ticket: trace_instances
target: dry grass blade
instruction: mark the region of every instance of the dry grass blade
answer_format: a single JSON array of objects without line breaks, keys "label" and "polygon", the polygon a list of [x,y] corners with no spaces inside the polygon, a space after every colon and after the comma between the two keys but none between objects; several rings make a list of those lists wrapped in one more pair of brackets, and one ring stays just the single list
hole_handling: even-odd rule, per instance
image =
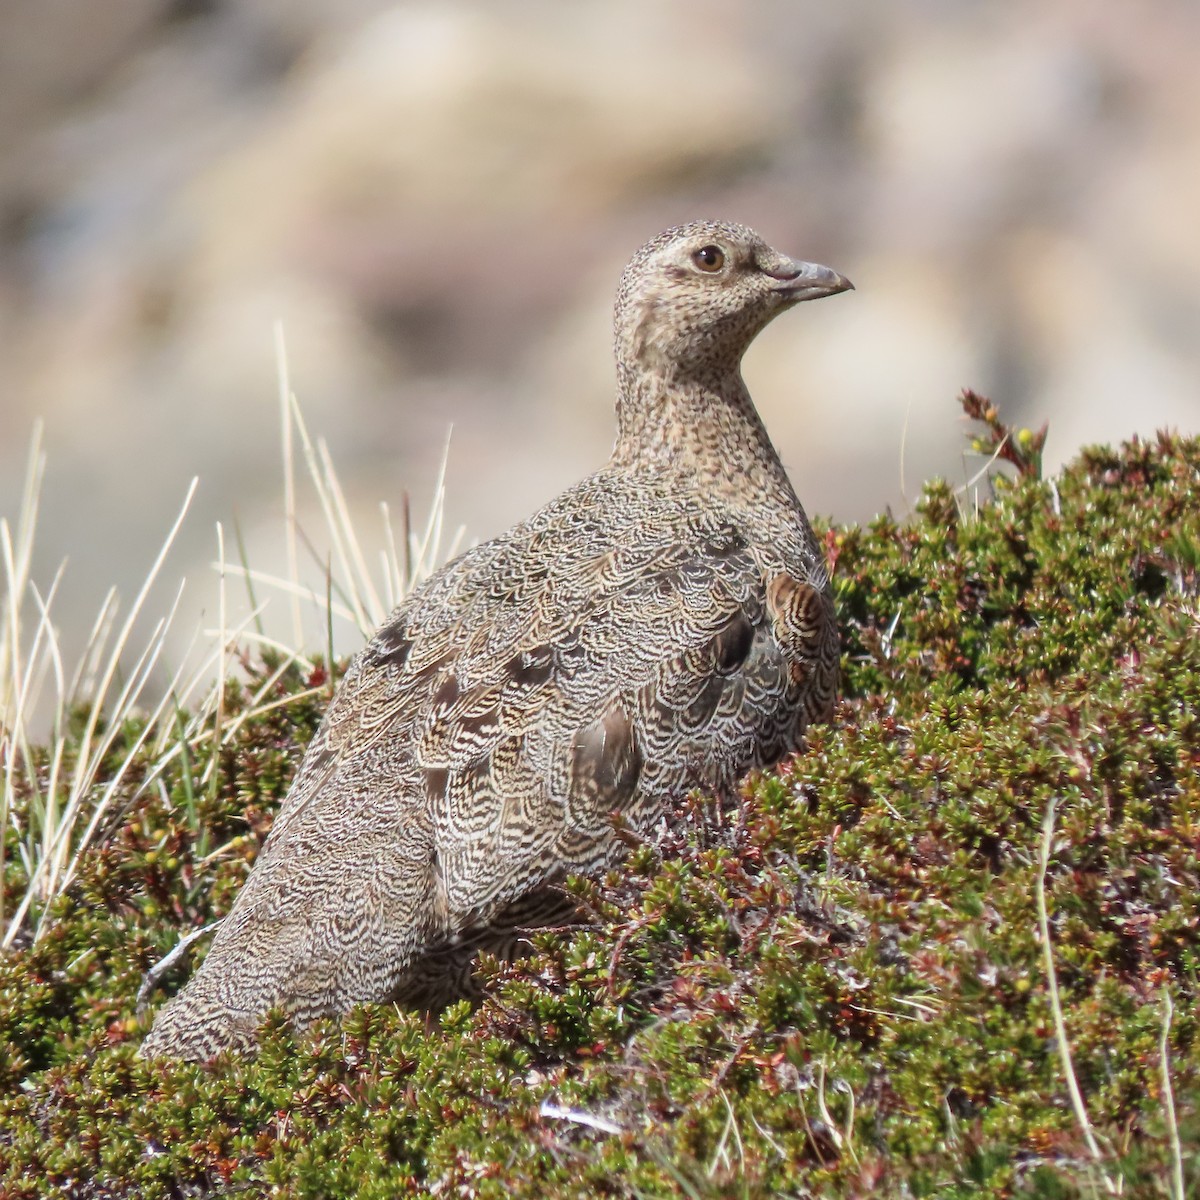
[{"label": "dry grass blade", "polygon": [[338,529],[342,530],[350,561],[347,568],[347,575],[356,585],[354,591],[362,595],[362,603],[367,612],[372,630],[384,621],[387,614],[372,581],[364,559],[345,498],[325,440],[320,438],[317,444],[323,485],[328,491],[336,516]]},{"label": "dry grass blade", "polygon": [[15,531],[6,520],[0,520],[0,545],[3,551],[6,588],[2,627],[0,631],[0,729],[15,734],[16,722],[13,710],[24,687],[26,664],[22,661],[20,616],[22,600],[28,584],[41,487],[46,461],[42,446],[43,430],[39,421],[34,427]]},{"label": "dry grass blade", "polygon": [[1104,1157],[1097,1142],[1075,1071],[1058,986],[1050,930],[1046,897],[1046,879],[1055,826],[1056,802],[1051,799],[1044,818],[1035,888],[1035,896],[1043,960],[1061,1064],[1076,1119],[1091,1157],[1099,1172],[1109,1195],[1120,1195],[1121,1188],[1103,1168]]},{"label": "dry grass blade", "polygon": [[[108,656],[108,660],[95,691],[82,738],[75,779],[72,788],[73,792],[98,765],[98,752],[94,751],[92,744],[105,709],[108,693],[128,646],[135,623],[183,522],[195,493],[199,480],[193,477],[179,512],[143,582]],[[118,703],[115,711],[124,712],[124,708]]]},{"label": "dry grass blade", "polygon": [[[313,605],[320,614],[324,615],[327,610],[325,597],[309,585],[254,568],[247,568],[239,564],[226,563],[225,570],[250,582],[264,585],[268,588],[295,599],[304,599]],[[355,612],[347,605],[331,600],[331,612],[337,618],[353,625],[357,625]],[[274,639],[278,645],[286,644]],[[257,610],[264,611],[265,604]],[[272,639],[263,638],[264,642]],[[218,566],[214,560],[213,567]]]},{"label": "dry grass blade", "polygon": [[[298,560],[294,457],[292,433],[292,399],[288,371],[288,360],[283,323],[277,320],[274,328],[278,385],[278,396],[280,408],[285,522],[285,539],[289,577],[298,588]],[[293,628],[292,637],[295,645],[301,644],[303,636],[299,599],[293,599],[291,607]]]},{"label": "dry grass blade", "polygon": [[[65,570],[65,563],[59,566],[47,595],[44,599],[32,581],[28,587],[39,611],[38,625],[30,655],[32,662],[42,657],[41,648],[45,645],[45,657],[52,663],[56,687],[53,719],[50,762],[39,817],[41,826],[40,853],[43,858],[50,853],[51,831],[56,830],[59,820],[58,801],[65,743],[65,722],[66,716],[64,674],[61,654],[56,633],[50,619],[50,610]],[[28,765],[33,759],[27,741],[22,748],[22,756]],[[30,778],[30,794],[36,795],[38,791],[36,779]],[[31,874],[32,862],[26,858],[26,873]]]},{"label": "dry grass blade", "polygon": [[[0,618],[0,874],[10,845],[15,845],[24,877],[20,898],[7,914],[0,895],[0,946],[7,947],[31,929],[35,938],[44,932],[51,901],[76,877],[84,852],[178,760],[205,762],[199,778],[212,794],[219,785],[219,753],[252,718],[325,689],[315,687],[279,695],[281,677],[297,666],[311,675],[315,663],[302,653],[304,601],[311,604],[331,660],[333,618],[350,622],[363,637],[438,563],[443,527],[445,456],[428,522],[420,539],[409,534],[406,497],[405,545],[397,549],[387,506],[382,506],[383,547],[367,556],[325,441],[311,437],[290,387],[282,325],[276,329],[287,561],[286,578],[252,569],[238,533],[238,564],[228,561],[224,525],[216,525],[217,628],[196,630],[179,666],[162,686],[162,662],[185,594],[181,580],[166,615],[156,620],[144,641],[136,635],[199,485],[195,478],[128,611],[121,613],[115,588],[106,593],[73,671],[65,663],[51,612],[64,575],[61,566],[43,595],[29,576],[45,463],[40,424],[33,432],[18,516],[14,524],[0,518],[0,555],[6,583]],[[320,536],[310,539],[299,525],[294,441],[298,438],[325,524]],[[230,717],[226,681],[255,648],[269,654],[270,667]],[[253,581],[282,596],[290,612],[291,642],[265,634],[261,617],[269,602],[256,600]],[[299,546],[303,539],[321,569],[322,589],[302,583]],[[249,614],[233,611],[227,584],[231,574],[246,579]],[[49,725],[35,757],[30,730]],[[328,571],[323,545],[331,545],[336,572]],[[79,712],[79,728],[69,731],[68,715]],[[366,564],[378,560],[380,574],[374,579]]]},{"label": "dry grass blade", "polygon": [[388,612],[394,610],[411,584],[407,573],[401,565],[397,552],[395,536],[390,517],[390,509],[386,502],[381,502],[380,511],[384,529],[384,545],[380,552],[380,562],[385,592],[385,600]]},{"label": "dry grass blade", "polygon": [[1163,1016],[1160,1034],[1160,1064],[1164,1105],[1171,1156],[1171,1175],[1170,1192],[1171,1200],[1184,1200],[1186,1194],[1185,1189],[1181,1140],[1178,1125],[1171,1071],[1170,1048],[1170,1032],[1174,1009],[1169,987],[1163,986]]},{"label": "dry grass blade", "polygon": [[296,429],[300,437],[309,471],[324,515],[334,554],[340,570],[340,577],[350,583],[347,594],[355,623],[363,637],[369,636],[375,626],[368,614],[369,599],[363,597],[359,588],[353,586],[353,574],[350,563],[345,526],[339,517],[333,491],[321,468],[321,460],[316,446],[309,433],[293,396],[291,410]]},{"label": "dry grass blade", "polygon": [[219,621],[216,650],[217,659],[216,698],[212,737],[212,749],[203,780],[210,788],[210,794],[214,794],[218,783],[216,767],[221,742],[224,719],[226,682],[229,672],[227,657],[229,642],[227,631],[226,565],[223,527],[219,521],[216,526],[218,545],[218,611]]},{"label": "dry grass blade", "polygon": [[414,542],[411,571],[407,584],[409,588],[433,571],[437,562],[453,557],[464,532],[460,527],[444,557],[441,551],[445,495],[445,479],[449,458],[452,430],[449,430],[444,448],[435,485],[433,501],[423,536]]}]

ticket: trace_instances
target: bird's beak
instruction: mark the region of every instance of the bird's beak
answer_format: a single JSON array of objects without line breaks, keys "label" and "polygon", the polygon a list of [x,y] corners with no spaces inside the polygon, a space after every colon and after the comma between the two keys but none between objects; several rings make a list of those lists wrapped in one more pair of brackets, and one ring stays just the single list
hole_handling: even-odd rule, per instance
[{"label": "bird's beak", "polygon": [[818,264],[799,261],[782,256],[763,271],[778,282],[773,290],[790,301],[796,302],[823,297],[854,289],[853,284],[845,277],[828,267]]}]

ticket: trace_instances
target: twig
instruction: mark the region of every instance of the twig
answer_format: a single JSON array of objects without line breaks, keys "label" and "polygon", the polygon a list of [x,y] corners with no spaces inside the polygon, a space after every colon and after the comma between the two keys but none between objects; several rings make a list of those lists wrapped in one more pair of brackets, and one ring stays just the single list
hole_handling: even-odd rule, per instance
[{"label": "twig", "polygon": [[144,1011],[149,997],[159,984],[162,978],[178,961],[186,952],[192,944],[222,924],[223,918],[206,925],[186,935],[161,959],[148,969],[136,997],[136,1010],[139,1015]]},{"label": "twig", "polygon": [[546,1100],[541,1103],[538,1114],[544,1118],[566,1121],[611,1135],[620,1135],[626,1132],[623,1127],[602,1117],[594,1115],[582,1110],[565,1108]]}]

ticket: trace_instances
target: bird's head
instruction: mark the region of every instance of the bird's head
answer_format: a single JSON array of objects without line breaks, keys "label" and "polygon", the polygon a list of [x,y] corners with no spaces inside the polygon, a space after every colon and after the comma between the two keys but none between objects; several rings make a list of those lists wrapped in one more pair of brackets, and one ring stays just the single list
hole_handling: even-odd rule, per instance
[{"label": "bird's head", "polygon": [[830,268],[793,259],[770,247],[758,234],[744,226],[727,222],[698,221],[666,230],[641,248],[626,267],[618,290],[614,318],[617,362],[621,371],[650,371],[703,377],[735,370],[751,341],[777,314],[800,302],[852,289],[852,283]]}]

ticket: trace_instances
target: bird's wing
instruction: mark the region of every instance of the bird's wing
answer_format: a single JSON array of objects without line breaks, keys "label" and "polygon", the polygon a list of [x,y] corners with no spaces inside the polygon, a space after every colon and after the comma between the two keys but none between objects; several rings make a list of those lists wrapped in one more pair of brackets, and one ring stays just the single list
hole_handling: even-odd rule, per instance
[{"label": "bird's wing", "polygon": [[[418,591],[390,619],[351,666],[282,808],[262,862],[286,854],[291,831],[306,827],[299,840],[311,844],[314,821],[340,836],[427,824],[436,847],[446,906],[455,911],[519,894],[545,877],[546,863],[585,869],[606,854],[614,809],[643,824],[669,794],[697,785],[726,786],[752,765],[772,761],[797,743],[797,699],[804,691],[804,646],[788,645],[765,578],[736,527],[715,519],[676,515],[654,527],[632,514],[627,529],[598,531],[547,518],[473,550]],[[796,598],[819,593],[801,580],[789,597]]]},{"label": "bird's wing", "polygon": [[573,870],[591,870],[613,859],[613,810],[645,829],[668,797],[693,786],[727,787],[750,766],[771,761],[797,743],[803,705],[836,642],[822,589],[758,560],[734,521],[661,502],[618,504],[577,492],[503,538],[470,551],[413,593],[354,661],[312,743],[265,846],[195,980],[159,1017],[148,1051],[204,1055],[227,1043],[250,1040],[262,1012],[281,1002],[301,1023],[389,993],[423,951],[492,925],[513,904]]}]

